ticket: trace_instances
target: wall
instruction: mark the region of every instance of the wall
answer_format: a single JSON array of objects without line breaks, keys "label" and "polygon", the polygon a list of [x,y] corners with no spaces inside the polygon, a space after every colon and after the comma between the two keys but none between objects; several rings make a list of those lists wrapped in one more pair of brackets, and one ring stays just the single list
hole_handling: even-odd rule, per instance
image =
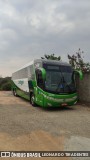
[{"label": "wall", "polygon": [[77,79],[77,89],[79,96],[79,100],[82,102],[90,102],[90,73],[85,73],[84,76],[83,80],[80,80],[78,76]]}]

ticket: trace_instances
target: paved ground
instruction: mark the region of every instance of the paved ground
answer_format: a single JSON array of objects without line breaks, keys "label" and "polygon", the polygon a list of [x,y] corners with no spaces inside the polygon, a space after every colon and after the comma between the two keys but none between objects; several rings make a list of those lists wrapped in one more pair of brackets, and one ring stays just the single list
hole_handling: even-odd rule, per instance
[{"label": "paved ground", "polygon": [[[55,151],[61,151],[65,150],[70,151],[70,150],[75,151],[89,151],[90,149],[90,108],[84,105],[85,106],[78,105],[61,109],[60,108],[56,109],[43,109],[40,107],[35,107],[35,108],[30,105],[29,102],[19,97],[14,97],[11,92],[0,92],[0,150],[12,150],[21,151],[19,150],[28,151]],[[51,159],[49,160],[62,159],[60,158],[41,158],[44,159]],[[67,160],[72,158],[61,158]],[[76,160],[82,159],[80,158],[75,158],[75,160],[78,159]],[[90,158],[83,158],[81,158],[84,159],[85,160]],[[21,158],[23,159],[25,160],[25,158]]]}]

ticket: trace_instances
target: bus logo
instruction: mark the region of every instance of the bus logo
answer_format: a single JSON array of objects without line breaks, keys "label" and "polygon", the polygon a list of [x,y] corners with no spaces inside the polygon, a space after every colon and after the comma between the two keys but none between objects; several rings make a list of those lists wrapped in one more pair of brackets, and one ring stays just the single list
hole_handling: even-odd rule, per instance
[{"label": "bus logo", "polygon": [[24,83],[25,82],[21,80],[17,83],[23,85]]}]

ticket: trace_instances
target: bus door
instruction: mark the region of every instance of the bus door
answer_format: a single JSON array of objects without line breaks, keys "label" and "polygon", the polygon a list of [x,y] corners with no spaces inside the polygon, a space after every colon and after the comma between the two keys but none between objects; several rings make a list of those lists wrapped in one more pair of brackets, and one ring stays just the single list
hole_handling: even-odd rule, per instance
[{"label": "bus door", "polygon": [[44,102],[43,94],[44,84],[41,70],[37,69],[36,72],[37,88],[35,92],[35,93],[37,104],[43,106]]}]

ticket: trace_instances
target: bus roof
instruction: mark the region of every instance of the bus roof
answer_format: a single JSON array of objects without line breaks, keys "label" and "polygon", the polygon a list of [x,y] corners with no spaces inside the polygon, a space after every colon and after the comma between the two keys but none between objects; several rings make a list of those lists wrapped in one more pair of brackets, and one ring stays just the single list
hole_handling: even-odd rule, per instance
[{"label": "bus roof", "polygon": [[29,66],[36,62],[39,62],[48,64],[49,62],[49,64],[60,65],[67,66],[71,66],[69,63],[55,60],[41,59],[34,59],[34,60],[28,63],[14,72],[14,73]]},{"label": "bus roof", "polygon": [[60,61],[54,60],[42,59],[38,59],[45,63],[55,64],[56,66],[56,64],[61,65],[67,66],[71,66],[69,63]]}]

